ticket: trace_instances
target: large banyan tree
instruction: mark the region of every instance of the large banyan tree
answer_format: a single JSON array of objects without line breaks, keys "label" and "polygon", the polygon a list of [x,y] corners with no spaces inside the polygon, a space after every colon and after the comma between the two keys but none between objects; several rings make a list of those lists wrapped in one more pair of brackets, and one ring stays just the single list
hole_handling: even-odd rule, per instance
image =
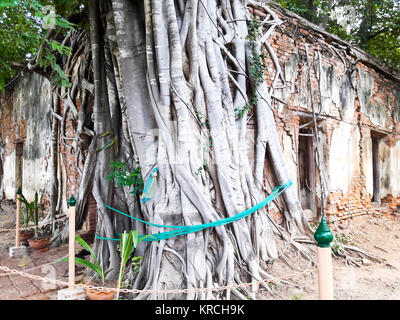
[{"label": "large banyan tree", "polygon": [[[267,40],[275,28],[282,22],[275,13],[262,3],[245,0],[89,0],[86,6],[90,30],[76,28],[63,36],[62,44],[71,48],[72,54],[61,59],[64,72],[71,78],[71,86],[65,90],[54,87],[53,150],[57,150],[57,142],[68,142],[75,155],[81,178],[77,199],[77,227],[82,224],[89,193],[93,193],[97,206],[97,235],[111,239],[125,230],[137,229],[140,234],[155,234],[169,229],[146,225],[108,209],[107,205],[140,219],[161,225],[194,225],[207,223],[233,216],[259,203],[272,191],[264,185],[264,166],[267,157],[273,170],[276,186],[290,181],[285,165],[275,123],[271,98],[275,86],[284,81],[277,56]],[[309,231],[294,187],[281,194],[285,205],[281,208],[286,228],[275,224],[263,208],[249,216],[227,225],[210,228],[160,241],[142,242],[134,253],[144,259],[138,273],[128,273],[128,280],[135,289],[180,289],[203,288],[257,281],[268,276],[262,267],[266,261],[276,259],[279,254],[275,240],[276,235],[285,232],[289,239]],[[151,175],[156,184],[149,201],[141,201],[140,192],[132,192],[132,184],[122,183],[108,178],[113,163],[125,163],[126,177],[139,172],[145,184]],[[95,238],[94,247],[104,270],[112,269],[108,277],[117,278],[120,262],[118,242]],[[254,166],[249,162],[246,132],[249,113],[256,121],[256,132]],[[56,211],[59,203],[56,152],[53,153],[52,213]],[[213,299],[212,292],[168,295],[168,298]],[[268,86],[264,76],[264,59],[271,59],[274,66],[272,84]],[[75,137],[66,137],[65,120],[76,119]],[[223,292],[227,299],[234,295],[244,299],[246,295],[234,288]],[[266,13],[264,21],[256,21],[252,14],[254,7]],[[157,297],[147,292],[131,296],[138,299],[149,299]],[[58,239],[65,240],[68,235],[65,227]],[[49,31],[49,39],[61,35]],[[256,294],[256,283],[248,293]],[[63,102],[63,115],[60,110],[60,97]],[[31,61],[30,70],[36,69]],[[88,148],[82,141],[89,141]]]}]

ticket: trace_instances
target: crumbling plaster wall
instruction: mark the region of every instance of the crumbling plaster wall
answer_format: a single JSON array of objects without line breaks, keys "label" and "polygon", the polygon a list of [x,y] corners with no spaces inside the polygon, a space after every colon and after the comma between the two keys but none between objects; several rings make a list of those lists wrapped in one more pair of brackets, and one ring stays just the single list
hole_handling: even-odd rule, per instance
[{"label": "crumbling plaster wall", "polygon": [[[278,56],[282,70],[284,81],[278,81],[274,92],[273,103],[277,127],[280,134],[285,158],[291,175],[300,197],[304,191],[298,189],[298,150],[299,126],[312,116],[312,104],[318,117],[321,156],[329,190],[327,213],[342,217],[352,214],[360,215],[370,210],[373,190],[372,148],[371,131],[379,132],[383,137],[380,143],[380,151],[381,195],[383,202],[389,202],[393,208],[400,204],[400,174],[399,170],[400,162],[399,139],[400,125],[400,82],[383,73],[374,65],[360,62],[353,64],[357,59],[350,49],[336,44],[324,34],[315,29],[306,27],[296,18],[285,16],[278,12],[278,16],[285,22],[276,29],[269,39],[269,43]],[[271,86],[277,71],[272,62],[268,61],[267,80]],[[320,198],[320,177],[317,171],[316,195]],[[312,103],[308,73],[311,65],[311,86],[314,99]],[[265,13],[254,11],[257,19],[264,19]],[[272,214],[279,221],[278,209],[274,206]],[[268,175],[268,164],[265,171]],[[272,176],[265,180],[273,180]],[[308,49],[307,55],[305,43]]]},{"label": "crumbling plaster wall", "polygon": [[[34,201],[35,191],[39,193],[41,203],[44,207],[45,212],[50,206],[50,184],[51,178],[50,174],[52,103],[52,95],[50,81],[37,74],[25,73],[17,82],[14,88],[6,91],[6,96],[0,98],[0,184],[1,198],[15,199],[16,189],[16,141],[24,141],[23,149],[22,190],[28,201]],[[79,186],[80,177],[75,156],[68,142],[74,141],[76,133],[76,121],[73,117],[71,112],[68,112],[64,121],[58,123],[63,126],[63,130],[59,129],[59,135],[57,151],[59,195],[60,213],[67,213],[67,201],[72,194],[76,197]],[[86,211],[86,217],[82,229],[85,233],[80,234],[88,240],[93,238],[96,225],[97,208],[93,197],[90,193]],[[60,101],[60,114],[64,114],[65,108],[63,100]],[[77,110],[80,111],[80,97],[75,101]],[[89,109],[93,108],[93,99],[90,100]],[[62,132],[65,139],[60,138]],[[79,162],[82,168],[83,163]]]},{"label": "crumbling plaster wall", "polygon": [[380,144],[379,156],[380,160],[380,169],[381,175],[380,180],[381,190],[381,194],[383,198],[388,196],[399,197],[400,195],[400,185],[399,181],[400,173],[399,167],[400,159],[400,141],[392,145],[388,139],[383,139]]},{"label": "crumbling plaster wall", "polygon": [[[400,143],[397,139],[400,128],[400,85],[398,81],[388,78],[373,66],[360,63],[351,66],[356,57],[327,40],[320,32],[303,26],[296,19],[280,16],[285,22],[274,31],[268,41],[277,54],[284,76],[276,84],[273,99],[274,114],[288,171],[300,196],[298,157],[299,126],[306,119],[311,120],[312,104],[318,116],[322,165],[327,179],[329,195],[327,213],[339,216],[365,213],[369,208],[373,191],[372,172],[372,153],[371,130],[382,132],[386,137],[381,141],[380,156],[382,197],[393,204],[400,204],[400,187],[398,183],[400,176]],[[26,74],[15,89],[13,96],[7,102],[3,101],[0,115],[3,162],[3,187],[6,198],[13,198],[15,193],[14,181],[15,177],[15,139],[25,136],[23,177],[24,193],[31,199],[35,191],[46,193],[49,180],[48,165],[50,141],[51,96],[49,82],[37,75]],[[60,174],[63,182],[63,206],[67,195],[76,192],[79,176],[75,171],[75,160],[62,142],[59,149]],[[251,117],[248,121],[248,152],[250,160],[254,160],[255,122]],[[268,211],[275,220],[281,220],[282,214],[277,207],[284,208],[280,198],[268,205]],[[274,178],[266,160],[264,184],[267,190],[275,186]],[[272,63],[272,59],[268,59],[266,77],[268,84],[272,85],[276,70]],[[74,137],[73,121],[67,117],[65,123],[65,135]],[[315,193],[319,199],[321,177],[317,171]],[[311,68],[311,86],[314,98],[312,102],[308,76],[309,64]],[[266,15],[259,11],[258,18],[263,19]],[[89,210],[95,212],[95,207],[91,202],[93,208]],[[305,49],[308,43],[308,57]]]},{"label": "crumbling plaster wall", "polygon": [[6,199],[15,199],[15,140],[24,140],[23,155],[22,184],[22,190],[24,195],[28,201],[33,201],[36,190],[40,196],[47,196],[48,192],[48,183],[50,178],[48,168],[48,161],[50,153],[51,115],[51,90],[49,81],[39,75],[28,73],[23,75],[14,89],[12,95],[6,99],[2,99],[1,107],[2,113],[0,118],[1,128],[1,137],[4,142],[3,175],[2,188]]}]

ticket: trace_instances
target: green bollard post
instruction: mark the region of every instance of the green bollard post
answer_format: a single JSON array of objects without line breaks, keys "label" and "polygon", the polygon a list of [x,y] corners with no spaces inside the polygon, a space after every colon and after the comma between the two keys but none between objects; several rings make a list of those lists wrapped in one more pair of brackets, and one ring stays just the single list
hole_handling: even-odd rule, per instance
[{"label": "green bollard post", "polygon": [[333,300],[333,281],[332,266],[331,243],[333,240],[333,234],[328,225],[324,217],[322,217],[321,221],[317,229],[314,234],[314,238],[317,242],[318,271],[319,285],[319,300]]},{"label": "green bollard post", "polygon": [[76,201],[73,195],[72,194],[68,202],[69,206],[69,282],[69,289],[72,290],[74,289],[75,279],[75,207]]}]

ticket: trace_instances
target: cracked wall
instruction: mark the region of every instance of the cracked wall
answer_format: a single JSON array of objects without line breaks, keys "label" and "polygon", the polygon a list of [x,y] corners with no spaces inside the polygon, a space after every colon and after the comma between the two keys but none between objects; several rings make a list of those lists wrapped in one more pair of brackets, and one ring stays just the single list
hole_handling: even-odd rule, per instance
[{"label": "cracked wall", "polygon": [[[300,197],[305,191],[300,189],[298,160],[299,126],[312,115],[310,86],[307,73],[311,71],[314,110],[318,113],[318,125],[321,139],[320,146],[323,165],[328,181],[329,195],[327,213],[341,217],[350,214],[362,214],[370,210],[373,190],[372,173],[372,154],[371,131],[380,132],[383,136],[380,149],[381,189],[382,200],[394,207],[400,204],[400,187],[398,183],[400,176],[400,144],[398,140],[400,127],[400,83],[379,72],[374,66],[361,63],[350,65],[357,57],[329,41],[319,32],[302,26],[295,18],[281,17],[286,22],[277,28],[268,40],[278,56],[283,73],[284,83],[280,82],[274,92],[273,103],[277,129],[280,135],[283,153],[291,177]],[[26,74],[15,89],[12,96],[2,100],[0,112],[3,174],[2,188],[6,198],[14,198],[15,140],[25,136],[24,161],[24,193],[31,197],[37,189],[46,195],[49,178],[48,170],[50,126],[50,90],[48,82],[35,75]],[[63,144],[58,148],[62,155],[60,173],[65,181],[63,185],[63,204],[66,209],[66,195],[77,189],[79,176],[74,167],[75,160]],[[250,159],[254,160],[255,122],[249,118],[248,125],[248,151]],[[266,82],[272,85],[276,70],[271,61],[267,62]],[[272,189],[276,185],[266,160],[265,170],[266,176],[264,184]],[[282,213],[272,202],[267,209],[277,222],[282,220]],[[321,197],[320,186],[321,175],[316,171],[316,185],[314,191],[318,201]],[[73,121],[69,117],[66,121],[66,135],[70,137],[74,135]],[[310,52],[307,57],[305,49],[306,42]],[[312,69],[307,68],[307,58]],[[257,17],[263,19],[262,12]]]},{"label": "cracked wall", "polygon": [[[321,142],[320,147],[324,161],[323,167],[327,176],[329,193],[327,213],[336,215],[340,218],[350,215],[360,215],[372,211],[371,200],[373,193],[372,147],[371,132],[378,132],[382,137],[379,150],[380,166],[380,185],[382,202],[391,210],[400,205],[400,186],[398,182],[400,178],[400,144],[399,140],[400,124],[400,82],[382,73],[374,66],[359,62],[352,66],[357,57],[351,53],[351,49],[339,45],[316,30],[305,27],[296,18],[279,15],[285,22],[276,29],[269,39],[270,44],[277,54],[286,82],[275,89],[273,101],[278,131],[280,132],[285,158],[289,164],[289,170],[301,199],[305,192],[298,187],[299,168],[293,169],[292,164],[300,163],[298,151],[299,126],[305,123],[307,118],[312,119],[311,102],[317,115]],[[273,64],[269,61],[266,77],[270,86],[273,82],[276,70]],[[308,74],[306,44],[308,44],[308,61],[311,68],[311,86],[314,98],[312,102]],[[320,177],[317,171],[315,193],[319,202],[321,197],[320,186]],[[278,208],[274,208],[276,219],[282,221]],[[258,18],[263,19],[265,14],[256,12]],[[316,218],[315,212],[310,218]],[[274,180],[271,175],[268,180]]]},{"label": "cracked wall", "polygon": [[0,118],[1,128],[1,137],[4,142],[3,153],[4,151],[3,164],[3,187],[4,197],[8,199],[13,199],[15,195],[15,141],[19,140],[23,141],[23,163],[22,176],[23,186],[22,190],[24,195],[28,201],[33,201],[36,190],[42,196],[47,194],[50,175],[48,171],[48,160],[50,153],[51,113],[51,102],[50,83],[45,79],[39,75],[27,73],[21,77],[11,96],[8,97],[8,103],[3,99],[1,105],[2,113]]}]

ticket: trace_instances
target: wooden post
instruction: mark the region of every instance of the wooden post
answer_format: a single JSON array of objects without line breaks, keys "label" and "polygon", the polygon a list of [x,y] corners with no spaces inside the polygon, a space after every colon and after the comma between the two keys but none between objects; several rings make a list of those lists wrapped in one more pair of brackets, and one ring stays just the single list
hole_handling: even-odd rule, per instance
[{"label": "wooden post", "polygon": [[19,187],[16,193],[17,195],[16,200],[17,204],[16,213],[16,247],[20,247],[20,231],[21,213],[21,203],[20,199],[21,199],[22,192],[20,188]]},{"label": "wooden post", "polygon": [[74,289],[75,279],[75,216],[76,206],[75,208],[76,201],[73,195],[72,195],[68,202],[69,206],[69,261],[69,275],[68,279],[69,287],[70,290]]},{"label": "wooden post", "polygon": [[69,207],[68,211],[69,217],[69,252],[68,259],[69,265],[68,288],[62,289],[58,291],[57,296],[57,300],[85,300],[86,292],[83,288],[75,287],[75,228],[76,200],[72,194],[68,201]]},{"label": "wooden post", "polygon": [[333,300],[334,294],[333,280],[332,269],[332,264],[331,249],[330,245],[333,240],[333,235],[329,227],[326,222],[324,217],[322,217],[321,222],[318,227],[314,235],[314,237],[317,242],[318,271],[319,287],[319,300]]},{"label": "wooden post", "polygon": [[331,252],[331,248],[329,247],[326,248],[318,247],[317,252],[319,268],[318,274],[319,284],[319,300],[333,300],[333,294],[334,290],[333,286],[332,263]]}]

